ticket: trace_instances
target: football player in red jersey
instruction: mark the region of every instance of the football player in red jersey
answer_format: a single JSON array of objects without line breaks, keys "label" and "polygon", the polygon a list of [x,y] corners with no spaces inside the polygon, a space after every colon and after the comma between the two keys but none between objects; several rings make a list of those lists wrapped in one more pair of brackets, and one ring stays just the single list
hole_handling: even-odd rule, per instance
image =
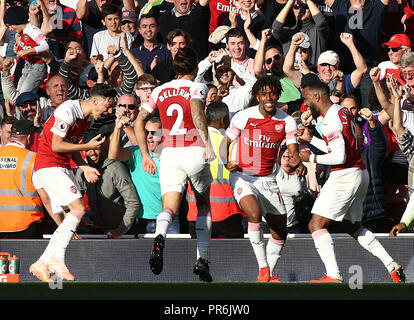
[{"label": "football player in red jersey", "polygon": [[[227,142],[230,147],[236,148],[235,157],[231,156],[229,162],[226,166],[231,173],[229,181],[239,205],[248,217],[248,233],[259,267],[258,281],[265,282],[272,281],[276,282],[281,281],[272,274],[284,246],[287,235],[287,228],[286,211],[276,180],[274,170],[279,151],[279,147],[285,140],[288,147],[291,167],[297,169],[298,174],[303,174],[307,171],[300,161],[296,136],[297,130],[296,121],[290,116],[276,107],[282,89],[280,82],[277,78],[270,76],[264,76],[256,81],[252,90],[252,96],[257,99],[258,105],[242,110],[235,114],[231,121],[230,127],[226,130]],[[271,236],[266,247],[261,225],[264,216],[270,228]],[[233,155],[232,150],[228,152]]]},{"label": "football player in red jersey", "polygon": [[197,72],[198,61],[193,49],[186,47],[178,50],[174,58],[173,65],[177,78],[154,89],[148,102],[141,105],[141,109],[134,126],[136,137],[143,157],[142,164],[145,171],[152,174],[156,172],[156,167],[148,152],[146,140],[145,123],[158,109],[161,120],[163,136],[163,149],[160,156],[159,173],[163,206],[163,210],[157,217],[155,237],[149,263],[153,274],[161,274],[163,267],[163,252],[166,234],[169,226],[178,213],[188,180],[195,191],[198,213],[196,225],[197,237],[197,261],[193,270],[199,277],[201,281],[211,282],[212,278],[209,272],[207,257],[208,246],[210,238],[211,220],[209,197],[209,193],[212,177],[208,161],[215,158],[214,152],[209,142],[207,124],[204,112],[205,106],[205,98],[208,90],[205,84],[193,82]]},{"label": "football player in red jersey", "polygon": [[68,100],[57,107],[49,119],[44,125],[43,134],[40,141],[34,168],[33,183],[37,189],[43,189],[49,196],[54,213],[65,211],[62,207],[68,207],[70,211],[53,234],[43,254],[35,263],[30,266],[29,271],[41,281],[51,281],[50,272],[63,279],[72,281],[76,278],[69,272],[64,261],[66,249],[87,209],[86,205],[70,164],[72,158],[83,172],[88,182],[93,183],[99,179],[99,173],[95,168],[89,167],[79,152],[94,149],[99,149],[105,141],[105,137],[97,136],[85,144],[79,144],[85,132],[94,120],[98,120],[102,114],[107,112],[111,114],[117,91],[105,84],[97,84],[91,91],[90,99],[81,101],[73,100]]},{"label": "football player in red jersey", "polygon": [[361,223],[363,208],[363,203],[369,183],[368,173],[361,157],[361,146],[359,142],[354,118],[350,111],[345,107],[332,103],[329,96],[330,92],[327,85],[319,81],[314,81],[303,88],[302,93],[305,105],[310,108],[313,118],[324,117],[320,128],[327,147],[327,153],[322,155],[311,154],[309,150],[300,152],[302,160],[331,166],[331,172],[312,208],[312,217],[309,223],[309,229],[312,234],[316,248],[326,268],[326,275],[318,280],[314,280],[310,282],[343,282],[336,259],[333,240],[327,228],[334,221],[340,221],[345,231],[358,241],[360,245],[382,261],[394,282],[405,282],[405,277],[402,267],[393,260],[372,232],[364,228]]}]

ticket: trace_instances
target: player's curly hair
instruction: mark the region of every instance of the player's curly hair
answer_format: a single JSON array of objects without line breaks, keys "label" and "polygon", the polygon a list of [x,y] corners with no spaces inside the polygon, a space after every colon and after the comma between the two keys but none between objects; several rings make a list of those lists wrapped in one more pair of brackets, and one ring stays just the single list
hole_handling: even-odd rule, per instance
[{"label": "player's curly hair", "polygon": [[179,75],[183,76],[184,75],[188,75],[193,73],[197,70],[198,66],[198,60],[196,52],[191,48],[189,47],[185,47],[179,49],[176,54],[173,61],[173,68],[176,74]]},{"label": "player's curly hair", "polygon": [[272,75],[266,75],[264,76],[259,78],[253,86],[251,91],[252,97],[256,97],[262,89],[266,88],[267,87],[269,88],[280,96],[283,90],[279,77]]}]

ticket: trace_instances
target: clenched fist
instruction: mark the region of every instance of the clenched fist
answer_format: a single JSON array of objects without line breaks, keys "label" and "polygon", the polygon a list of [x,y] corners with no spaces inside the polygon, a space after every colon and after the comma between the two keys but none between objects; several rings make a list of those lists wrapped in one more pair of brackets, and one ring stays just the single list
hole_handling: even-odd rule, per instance
[{"label": "clenched fist", "polygon": [[371,121],[373,119],[373,115],[372,111],[368,108],[363,108],[359,111],[359,115],[364,119],[368,121]]},{"label": "clenched fist", "polygon": [[306,110],[308,111],[303,112],[301,116],[301,119],[302,123],[305,127],[309,127],[311,125],[313,118],[312,114],[310,110]]}]

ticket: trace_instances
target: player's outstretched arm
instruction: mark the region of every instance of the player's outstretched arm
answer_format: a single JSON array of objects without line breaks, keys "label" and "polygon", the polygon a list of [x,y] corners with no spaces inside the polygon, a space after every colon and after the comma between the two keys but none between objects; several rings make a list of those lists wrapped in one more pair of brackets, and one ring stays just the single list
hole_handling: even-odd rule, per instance
[{"label": "player's outstretched arm", "polygon": [[204,111],[204,104],[202,100],[198,99],[191,99],[190,103],[191,105],[191,111],[193,122],[195,126],[199,133],[199,134],[205,145],[206,151],[206,161],[213,161],[216,157],[208,135],[208,129],[207,122]]},{"label": "player's outstretched arm", "polygon": [[195,126],[199,132],[202,139],[205,144],[207,145],[208,139],[208,131],[206,118],[204,112],[204,107],[203,102],[199,99],[192,99],[190,103],[191,103],[191,111],[193,122]]}]

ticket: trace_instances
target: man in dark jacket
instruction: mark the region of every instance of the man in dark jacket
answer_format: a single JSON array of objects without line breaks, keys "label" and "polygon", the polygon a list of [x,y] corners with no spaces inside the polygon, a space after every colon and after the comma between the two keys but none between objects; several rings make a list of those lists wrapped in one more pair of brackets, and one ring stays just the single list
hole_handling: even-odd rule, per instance
[{"label": "man in dark jacket", "polygon": [[[294,35],[299,32],[303,32],[309,36],[312,49],[312,56],[310,62],[316,66],[318,58],[322,52],[326,51],[329,34],[329,27],[327,21],[314,2],[311,0],[305,2],[300,0],[288,0],[285,6],[273,22],[272,28],[274,32],[273,36],[281,42],[283,47],[283,51],[287,53],[289,49],[291,40]],[[286,17],[292,9],[296,19],[296,24],[293,26],[285,26]]]},{"label": "man in dark jacket", "polygon": [[174,29],[181,29],[189,33],[193,41],[193,48],[197,53],[199,60],[204,59],[208,54],[208,47],[209,25],[210,15],[209,0],[201,0],[195,3],[193,0],[181,0],[183,1],[174,0],[174,8],[170,11],[160,13],[158,20],[161,35],[164,41],[165,41],[167,34]]},{"label": "man in dark jacket", "polygon": [[[141,204],[138,195],[130,177],[128,170],[122,162],[107,159],[107,152],[109,144],[109,135],[114,127],[110,125],[104,125],[99,132],[103,137],[106,133],[108,137],[107,142],[103,148],[99,150],[90,150],[85,153],[87,162],[98,170],[100,174],[99,180],[95,183],[88,183],[84,177],[81,170],[78,170],[76,176],[81,188],[87,195],[93,223],[89,223],[95,231],[105,233],[110,238],[119,238],[129,230],[133,224]],[[98,134],[92,131],[85,135],[84,141],[88,141]]]},{"label": "man in dark jacket", "polygon": [[361,146],[363,148],[362,153],[362,158],[369,174],[369,184],[366,196],[363,205],[363,216],[362,220],[365,227],[369,229],[373,232],[379,232],[378,228],[380,227],[378,223],[386,217],[386,212],[384,202],[384,190],[382,168],[386,157],[387,145],[387,141],[381,124],[377,118],[370,109],[366,108],[359,109],[357,99],[352,95],[343,95],[340,100],[340,104],[348,108],[354,116],[356,120],[356,125],[360,125],[357,131],[360,136],[364,139]]}]

